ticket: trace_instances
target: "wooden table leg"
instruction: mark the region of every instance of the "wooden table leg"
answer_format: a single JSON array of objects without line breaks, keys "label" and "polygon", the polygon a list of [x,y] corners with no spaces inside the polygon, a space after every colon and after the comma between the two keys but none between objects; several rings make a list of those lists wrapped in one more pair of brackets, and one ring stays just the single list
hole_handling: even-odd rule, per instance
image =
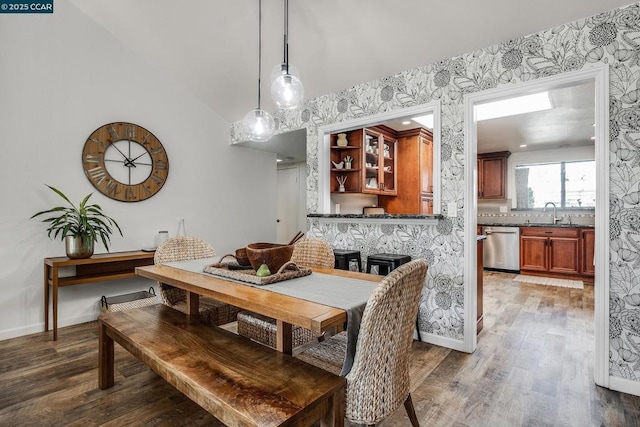
[{"label": "wooden table leg", "polygon": [[107,327],[99,320],[99,389],[105,389],[114,386],[114,341],[107,333]]},{"label": "wooden table leg", "polygon": [[327,411],[320,422],[321,427],[344,427],[345,412],[344,397],[344,388],[342,388],[328,399]]},{"label": "wooden table leg", "polygon": [[280,320],[277,320],[276,339],[276,350],[287,354],[292,355],[293,342],[292,335],[292,326],[290,323],[286,323]]},{"label": "wooden table leg", "polygon": [[48,282],[49,278],[50,268],[47,264],[44,264],[44,330],[45,332],[49,330],[49,287]]},{"label": "wooden table leg", "polygon": [[53,322],[53,341],[57,340],[58,324],[58,267],[52,267],[52,300]]},{"label": "wooden table leg", "polygon": [[187,291],[186,293],[187,314],[199,317],[199,294]]}]

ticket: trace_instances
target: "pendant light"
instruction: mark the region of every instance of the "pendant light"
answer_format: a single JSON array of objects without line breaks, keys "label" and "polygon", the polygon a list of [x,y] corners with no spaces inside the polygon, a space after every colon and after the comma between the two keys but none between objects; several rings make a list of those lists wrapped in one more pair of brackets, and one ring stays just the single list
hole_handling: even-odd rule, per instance
[{"label": "pendant light", "polygon": [[279,108],[288,110],[297,108],[303,100],[304,94],[304,88],[301,81],[292,71],[292,67],[289,63],[288,46],[288,0],[284,0],[284,15],[283,19],[284,25],[284,58],[283,62],[280,66],[280,73],[273,81],[271,87],[271,94],[274,101]]},{"label": "pendant light", "polygon": [[262,69],[261,52],[262,20],[262,0],[259,0],[259,29],[258,46],[259,50],[258,57],[258,103],[257,108],[247,113],[242,122],[245,133],[251,141],[260,142],[266,142],[272,137],[276,129],[275,122],[272,116],[266,111],[261,108],[261,73]]}]

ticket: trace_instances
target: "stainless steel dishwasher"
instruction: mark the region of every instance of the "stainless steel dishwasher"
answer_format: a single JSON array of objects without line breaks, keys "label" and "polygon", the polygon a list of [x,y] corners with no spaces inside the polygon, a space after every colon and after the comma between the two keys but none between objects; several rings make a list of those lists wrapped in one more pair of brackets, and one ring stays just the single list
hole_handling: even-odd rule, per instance
[{"label": "stainless steel dishwasher", "polygon": [[520,231],[519,227],[508,227],[484,226],[484,233],[487,237],[484,243],[484,253],[483,260],[484,268],[502,271],[516,272],[520,272],[520,262],[519,241]]}]

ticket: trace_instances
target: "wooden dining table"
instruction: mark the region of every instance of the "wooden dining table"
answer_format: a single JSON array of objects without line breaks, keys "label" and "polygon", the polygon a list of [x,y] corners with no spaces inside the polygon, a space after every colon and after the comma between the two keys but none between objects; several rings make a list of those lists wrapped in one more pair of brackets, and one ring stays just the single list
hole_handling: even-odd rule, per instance
[{"label": "wooden dining table", "polygon": [[[292,335],[292,326],[296,325],[310,330],[319,335],[335,327],[340,330],[347,320],[347,311],[343,309],[321,304],[303,299],[270,291],[267,286],[262,287],[250,286],[223,277],[190,271],[167,265],[155,265],[135,268],[136,275],[147,278],[185,290],[187,294],[187,315],[198,314],[199,296],[205,296],[247,310],[276,319],[277,325],[277,351],[292,355],[293,344]],[[384,276],[343,270],[314,268],[312,271],[332,276],[364,280],[371,282],[379,282]]]}]

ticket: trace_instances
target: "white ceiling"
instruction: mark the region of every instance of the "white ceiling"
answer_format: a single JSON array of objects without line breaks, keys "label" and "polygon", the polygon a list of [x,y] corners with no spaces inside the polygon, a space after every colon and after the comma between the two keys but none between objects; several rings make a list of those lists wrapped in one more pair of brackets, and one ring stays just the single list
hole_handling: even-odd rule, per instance
[{"label": "white ceiling", "polygon": [[[544,0],[530,1],[498,0],[487,1],[469,0],[439,1],[431,0],[291,0],[289,7],[290,61],[299,69],[308,99],[334,92],[399,72],[550,28],[627,4],[630,0]],[[69,0],[153,66],[163,70],[229,122],[238,121],[257,104],[257,0]],[[282,60],[282,0],[263,0],[263,79],[267,80],[272,68]],[[263,108],[274,111],[267,82],[263,82]]]},{"label": "white ceiling", "polygon": [[[595,141],[591,139],[595,134],[595,81],[549,90],[549,96],[552,108],[547,110],[481,121],[477,124],[477,135],[478,153],[484,153],[500,151],[521,152],[527,152],[558,148],[586,146],[593,145]],[[520,147],[523,143],[527,147]]]}]

